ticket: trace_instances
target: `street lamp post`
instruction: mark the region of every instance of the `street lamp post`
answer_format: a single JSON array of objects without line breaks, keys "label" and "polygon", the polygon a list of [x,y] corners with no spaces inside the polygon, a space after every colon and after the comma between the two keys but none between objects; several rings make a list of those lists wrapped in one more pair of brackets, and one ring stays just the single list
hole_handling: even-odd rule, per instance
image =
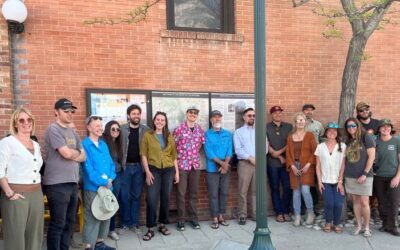
[{"label": "street lamp post", "polygon": [[272,243],[268,226],[267,216],[266,193],[266,142],[265,107],[266,85],[266,62],[265,57],[266,53],[265,48],[265,0],[254,0],[254,38],[255,44],[254,53],[255,75],[255,106],[257,115],[256,122],[256,227],[252,244],[249,249],[275,249]]}]

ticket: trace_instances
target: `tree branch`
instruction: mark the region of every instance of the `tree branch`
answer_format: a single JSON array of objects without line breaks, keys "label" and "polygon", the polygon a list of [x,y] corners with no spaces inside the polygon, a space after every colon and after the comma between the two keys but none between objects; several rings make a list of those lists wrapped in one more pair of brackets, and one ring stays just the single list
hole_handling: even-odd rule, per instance
[{"label": "tree branch", "polygon": [[364,32],[364,36],[367,40],[369,38],[376,29],[380,23],[380,22],[393,2],[392,0],[388,0],[386,3],[380,6],[375,8],[373,14],[365,24]]},{"label": "tree branch", "polygon": [[295,8],[303,5],[304,4],[309,2],[309,0],[303,0],[295,1],[297,0],[292,0],[293,6],[294,8],[295,6]]},{"label": "tree branch", "polygon": [[343,9],[345,12],[348,18],[351,25],[353,34],[360,34],[363,32],[363,28],[364,22],[360,16],[356,14],[357,10],[356,6],[355,5],[354,0],[341,0],[341,2]]}]

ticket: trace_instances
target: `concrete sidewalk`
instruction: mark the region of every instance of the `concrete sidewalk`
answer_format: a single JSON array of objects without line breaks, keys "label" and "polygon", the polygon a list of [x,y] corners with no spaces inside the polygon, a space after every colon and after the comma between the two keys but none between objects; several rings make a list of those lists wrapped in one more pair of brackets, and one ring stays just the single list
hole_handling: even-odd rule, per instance
[{"label": "concrete sidewalk", "polygon": [[[241,250],[248,249],[253,239],[253,231],[257,223],[249,220],[246,225],[242,226],[238,225],[233,219],[228,227],[221,226],[217,230],[210,228],[210,221],[201,222],[201,230],[196,230],[192,229],[189,224],[186,224],[186,230],[182,232],[176,230],[175,224],[167,225],[172,233],[170,236],[162,236],[157,230],[155,237],[150,241],[146,242],[142,240],[142,235],[146,232],[146,228],[142,227],[142,234],[138,235],[130,231],[120,237],[120,241],[113,241],[107,238],[107,244],[115,247],[120,250],[134,250],[139,249],[158,250],[165,249],[169,250],[192,249],[201,250],[211,249],[220,250],[224,249],[235,250]],[[322,249],[344,249],[355,250],[362,249],[391,250],[400,249],[400,238],[384,233],[378,231],[379,225],[371,225],[372,232],[373,236],[368,239],[362,236],[352,236],[351,233],[354,227],[346,227],[342,234],[330,233],[324,233],[316,227],[310,229],[303,226],[296,228],[290,223],[279,223],[275,222],[274,218],[270,216],[269,221],[272,241],[275,248],[280,250],[293,249],[321,250]],[[75,240],[81,242],[81,237],[78,232],[75,236]],[[0,249],[3,250],[2,242],[0,244]]]}]

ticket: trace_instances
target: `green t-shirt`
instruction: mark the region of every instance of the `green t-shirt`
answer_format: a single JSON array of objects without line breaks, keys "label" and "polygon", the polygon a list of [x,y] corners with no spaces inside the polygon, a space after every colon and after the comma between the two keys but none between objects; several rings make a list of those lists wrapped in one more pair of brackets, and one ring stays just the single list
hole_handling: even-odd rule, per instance
[{"label": "green t-shirt", "polygon": [[376,150],[376,162],[379,167],[376,173],[377,176],[386,177],[393,177],[396,175],[399,163],[398,155],[400,154],[400,137],[393,137],[388,141],[382,141],[379,137],[376,142],[377,143]]}]

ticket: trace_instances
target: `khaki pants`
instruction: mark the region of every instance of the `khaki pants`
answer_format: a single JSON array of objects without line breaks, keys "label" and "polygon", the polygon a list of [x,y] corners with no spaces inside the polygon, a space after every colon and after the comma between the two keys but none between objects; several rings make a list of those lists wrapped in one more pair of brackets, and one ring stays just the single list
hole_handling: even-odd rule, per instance
[{"label": "khaki pants", "polygon": [[251,206],[251,211],[250,216],[255,219],[256,217],[256,188],[255,181],[256,183],[255,176],[255,167],[247,161],[240,160],[238,164],[238,186],[239,198],[238,213],[239,217],[247,218],[247,195],[250,188]]},{"label": "khaki pants", "polygon": [[1,212],[3,220],[4,244],[4,249],[15,250],[38,250],[42,249],[43,234],[44,226],[44,210],[43,195],[41,190],[34,192],[24,192],[20,193],[26,199],[8,200],[3,192],[1,196]]}]

